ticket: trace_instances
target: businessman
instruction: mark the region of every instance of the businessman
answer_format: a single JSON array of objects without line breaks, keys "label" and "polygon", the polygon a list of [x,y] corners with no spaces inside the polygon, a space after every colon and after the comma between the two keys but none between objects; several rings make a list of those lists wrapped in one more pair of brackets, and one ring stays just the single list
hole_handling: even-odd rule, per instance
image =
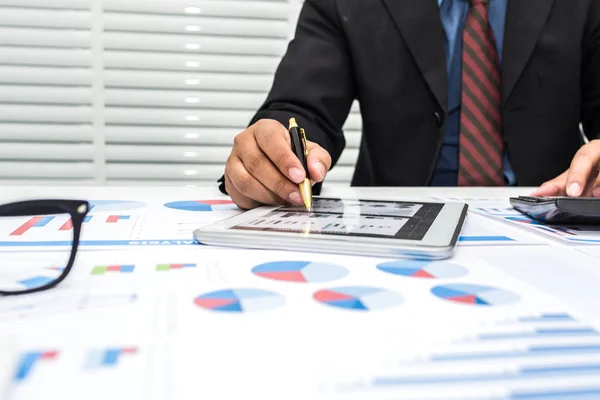
[{"label": "businessman", "polygon": [[[236,136],[220,187],[242,208],[289,202],[302,205],[297,184],[305,178],[301,165],[290,149],[287,122],[294,116],[309,138],[309,174],[317,190],[346,145],[342,129],[353,101],[359,99],[363,125],[363,134],[352,186],[540,186],[533,195],[599,196],[600,132],[600,0],[305,0],[295,34],[277,70],[270,93],[246,129]],[[589,142],[585,142],[579,128],[581,122]]]}]

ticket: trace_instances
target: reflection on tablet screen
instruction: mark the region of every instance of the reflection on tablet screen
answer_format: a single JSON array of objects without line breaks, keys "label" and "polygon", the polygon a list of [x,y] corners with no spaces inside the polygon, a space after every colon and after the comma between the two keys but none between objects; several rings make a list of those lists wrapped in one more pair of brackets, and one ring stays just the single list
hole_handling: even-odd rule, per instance
[{"label": "reflection on tablet screen", "polygon": [[235,225],[231,229],[243,230],[287,232],[307,234],[320,234],[371,237],[389,237],[411,240],[421,240],[443,207],[441,203],[412,203],[406,202],[354,200],[323,198],[315,198],[313,204],[313,212],[307,212],[303,207],[280,207],[266,214],[249,221]]}]

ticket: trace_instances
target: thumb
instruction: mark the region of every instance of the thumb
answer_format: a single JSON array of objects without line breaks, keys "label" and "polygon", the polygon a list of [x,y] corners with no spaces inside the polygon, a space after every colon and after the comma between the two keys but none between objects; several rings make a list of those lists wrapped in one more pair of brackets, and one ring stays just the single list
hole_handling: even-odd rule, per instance
[{"label": "thumb", "polygon": [[328,152],[316,143],[307,141],[308,153],[307,162],[310,178],[315,182],[322,182],[330,168],[332,163],[332,159]]}]

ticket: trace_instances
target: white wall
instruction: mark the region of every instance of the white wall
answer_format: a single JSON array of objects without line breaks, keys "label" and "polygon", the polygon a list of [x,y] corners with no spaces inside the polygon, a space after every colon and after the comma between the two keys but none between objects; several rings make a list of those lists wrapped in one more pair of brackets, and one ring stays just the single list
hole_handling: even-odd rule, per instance
[{"label": "white wall", "polygon": [[[244,128],[267,94],[276,67],[291,37],[302,0],[0,0],[0,184],[15,183],[125,185],[134,184],[213,185],[221,174],[234,136]],[[339,182],[349,182],[356,158],[361,120],[355,111],[347,122],[348,149],[328,179]]]}]

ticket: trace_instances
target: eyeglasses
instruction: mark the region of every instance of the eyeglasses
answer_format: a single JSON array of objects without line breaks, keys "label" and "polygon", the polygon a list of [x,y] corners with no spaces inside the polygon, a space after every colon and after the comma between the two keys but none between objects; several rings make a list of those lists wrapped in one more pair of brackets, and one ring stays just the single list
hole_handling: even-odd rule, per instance
[{"label": "eyeglasses", "polygon": [[8,235],[15,239],[16,246],[21,241],[48,241],[48,236],[56,232],[69,239],[50,252],[21,251],[0,252],[0,295],[11,295],[26,294],[46,290],[54,287],[64,280],[71,270],[76,257],[82,226],[90,207],[88,201],[78,200],[58,200],[41,200],[23,201],[0,205],[0,226],[8,229]]}]

